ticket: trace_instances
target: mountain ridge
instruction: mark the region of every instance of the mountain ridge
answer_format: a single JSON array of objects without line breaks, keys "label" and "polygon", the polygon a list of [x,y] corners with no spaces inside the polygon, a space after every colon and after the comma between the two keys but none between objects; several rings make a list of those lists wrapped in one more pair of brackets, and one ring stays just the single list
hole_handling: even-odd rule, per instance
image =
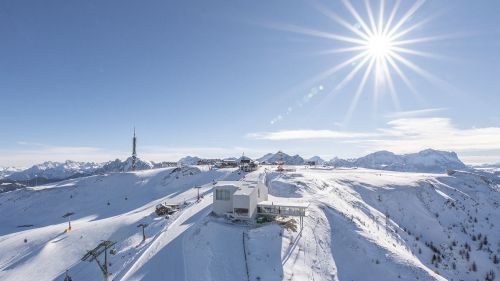
[{"label": "mountain ridge", "polygon": [[[275,164],[282,161],[286,165],[303,165],[310,161],[314,161],[318,165],[324,165],[348,168],[357,167],[380,170],[415,172],[420,172],[443,173],[450,169],[463,170],[470,169],[460,160],[455,152],[442,151],[430,149],[426,149],[419,152],[406,154],[396,154],[392,152],[383,150],[372,153],[365,156],[353,159],[343,159],[335,157],[327,162],[317,155],[310,158],[304,158],[299,155],[290,155],[281,151],[274,153],[268,153],[255,160],[264,164]],[[4,168],[0,170],[0,178],[22,182],[37,179],[41,180],[41,183],[97,174],[116,172],[123,172],[130,171],[132,158],[130,157],[122,161],[118,159],[102,163],[88,162],[81,162],[69,160],[62,162],[47,161],[30,167],[25,169],[9,168]],[[136,165],[138,170],[144,170],[163,167],[162,163],[156,163],[138,158]],[[186,165],[196,165],[202,158],[195,156],[185,156],[177,162]],[[232,157],[231,159],[240,160],[241,158]]]}]

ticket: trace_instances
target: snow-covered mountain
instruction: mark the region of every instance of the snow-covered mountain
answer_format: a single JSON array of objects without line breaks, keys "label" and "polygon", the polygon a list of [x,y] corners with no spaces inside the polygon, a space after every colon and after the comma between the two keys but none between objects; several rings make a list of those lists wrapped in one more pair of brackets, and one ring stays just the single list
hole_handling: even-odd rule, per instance
[{"label": "snow-covered mountain", "polygon": [[459,159],[456,153],[452,152],[440,151],[431,149],[427,149],[416,153],[398,155],[388,151],[379,151],[354,160],[331,159],[330,163],[332,166],[341,167],[360,167],[372,169],[396,171],[415,172],[434,172],[441,173],[451,169],[467,170],[467,166]]},{"label": "snow-covered mountain", "polygon": [[[123,161],[116,159],[117,160],[107,162],[103,164],[99,168],[95,170],[95,173],[99,173],[120,172],[124,172],[131,171],[132,169],[132,157],[130,157]],[[142,160],[139,158],[137,158],[136,163],[136,170],[143,170],[152,169],[154,166],[154,164],[148,161]]]},{"label": "snow-covered mountain", "polygon": [[302,165],[306,162],[305,161],[301,156],[297,155],[295,155],[291,156],[283,152],[279,151],[275,153],[269,153],[257,159],[258,162],[263,163],[261,162],[272,163],[278,163],[276,162],[282,161],[287,165]]},{"label": "snow-covered mountain", "polygon": [[[38,183],[51,182],[71,178],[91,175],[99,173],[119,172],[130,171],[132,164],[132,158],[130,157],[124,161],[118,159],[104,163],[84,162],[79,162],[68,160],[64,162],[55,162],[49,161],[39,164],[34,165],[28,169],[15,171],[4,178],[12,180],[21,182],[36,179],[41,181]],[[136,164],[136,169],[139,170],[151,169],[155,166],[151,162],[142,160],[138,158]]]},{"label": "snow-covered mountain", "polygon": [[[485,276],[500,275],[500,187],[482,176],[467,171],[452,174],[407,173],[364,169],[308,169],[298,166],[293,173],[266,172],[264,167],[246,176],[230,169],[167,168],[126,173],[112,173],[68,180],[34,188],[27,188],[0,194],[0,280],[64,280],[67,269],[73,280],[102,280],[102,274],[96,263],[81,261],[83,256],[103,240],[115,241],[112,253],[107,256],[112,280],[162,280],[167,276],[173,280],[216,280],[221,281],[244,280],[335,280],[441,280],[485,280]],[[238,180],[244,176],[249,180],[262,179],[269,188],[271,201],[286,203],[293,199],[309,203],[308,214],[304,219],[304,228],[300,231],[274,223],[260,225],[236,223],[210,215],[212,209],[214,180]],[[167,218],[154,214],[155,205],[162,203],[183,204],[179,211]],[[71,231],[65,231],[68,219],[61,216],[71,211]],[[147,224],[145,242],[138,224]],[[200,186],[199,191],[204,197],[197,201],[197,190],[193,186]]]},{"label": "snow-covered mountain", "polygon": [[327,162],[325,163],[328,165],[335,167],[353,167],[354,165],[354,161],[357,159],[343,159],[336,157],[334,157],[334,158]]},{"label": "snow-covered mountain", "polygon": [[[325,164],[336,167],[359,167],[382,170],[417,172],[434,172],[441,173],[451,169],[467,170],[467,166],[458,159],[456,153],[429,149],[416,153],[398,155],[388,151],[381,151],[373,153],[357,159],[343,159],[335,158],[327,162],[317,156],[313,157],[307,160],[314,161],[320,165]],[[35,179],[39,180],[41,184],[71,178],[111,172],[122,172],[131,170],[131,157],[123,161],[118,159],[104,163],[84,162],[78,162],[69,160],[64,162],[54,162],[50,161],[35,165],[27,169],[7,168],[0,168],[0,178],[4,178],[21,182]],[[273,163],[283,160],[286,165],[302,165],[307,161],[298,155],[291,156],[285,153],[279,151],[276,153],[269,153],[257,159],[258,162]],[[137,163],[137,170],[142,170],[172,166],[172,163],[156,163],[143,160],[138,158]],[[196,165],[201,158],[191,156],[186,156],[178,161],[185,165]],[[499,176],[499,170],[495,166],[474,167],[483,171],[489,171]],[[239,161],[243,158],[251,159],[245,156],[238,158],[230,158]]]},{"label": "snow-covered mountain", "polygon": [[12,174],[19,171],[23,170],[23,168],[11,167],[0,167],[0,179],[7,177]]},{"label": "snow-covered mountain", "polygon": [[80,174],[86,175],[91,174],[101,166],[97,163],[89,162],[79,162],[68,160],[64,162],[55,162],[49,161],[39,164],[33,166],[27,169],[10,174],[7,178],[18,181],[23,181],[32,179],[36,178],[51,179],[64,179]]},{"label": "snow-covered mountain", "polygon": [[317,165],[322,165],[326,163],[326,161],[320,157],[318,156],[314,156],[304,161],[315,162],[316,164]]},{"label": "snow-covered mountain", "polygon": [[201,158],[194,156],[187,156],[178,160],[178,163],[185,165],[196,165],[201,159]]}]

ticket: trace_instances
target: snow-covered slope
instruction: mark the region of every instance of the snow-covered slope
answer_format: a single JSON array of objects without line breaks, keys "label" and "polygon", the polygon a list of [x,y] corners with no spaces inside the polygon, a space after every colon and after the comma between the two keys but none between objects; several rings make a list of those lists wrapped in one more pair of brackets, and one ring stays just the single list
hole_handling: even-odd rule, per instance
[{"label": "snow-covered slope", "polygon": [[[101,280],[102,276],[95,262],[81,262],[81,257],[105,238],[116,242],[116,254],[109,256],[111,279],[117,280],[211,280],[483,280],[490,271],[500,277],[498,259],[500,255],[500,189],[486,177],[466,172],[457,172],[452,175],[409,173],[362,169],[298,168],[292,173],[265,173],[264,169],[245,175],[234,169],[203,170],[192,166],[98,175],[0,194],[0,280],[63,280],[66,268],[74,280]],[[263,226],[231,223],[223,219],[211,216],[212,182],[218,179],[236,180],[244,176],[251,180],[263,178],[269,187],[271,201],[305,200],[311,204],[301,233],[272,224]],[[186,203],[180,211],[167,219],[155,215],[154,208],[159,202]],[[72,231],[65,233],[67,222],[62,216],[72,211]],[[147,223],[146,241],[141,242],[142,237],[137,224]],[[197,204],[195,186],[202,186],[200,191],[205,197]]]},{"label": "snow-covered slope", "polygon": [[[125,275],[132,277],[134,270],[141,272],[142,266],[138,266],[142,260],[149,265],[154,264],[147,256],[158,243],[164,243],[162,233],[169,233],[165,239],[170,239],[172,231],[179,235],[189,228],[195,214],[206,215],[211,198],[209,195],[202,203],[194,204],[197,191],[193,186],[203,186],[200,193],[207,195],[214,179],[237,179],[242,176],[233,170],[202,171],[197,168],[180,168],[170,168],[150,170],[140,172],[118,173],[74,179],[35,188],[29,188],[0,194],[0,280],[62,280],[66,269],[70,269],[73,280],[101,280],[102,276],[96,264],[80,261],[86,251],[96,246],[103,238],[117,241],[117,254],[110,257],[112,278]],[[187,203],[183,211],[167,219],[154,215],[154,206],[160,202]],[[149,238],[141,244],[141,235],[137,226],[141,223],[148,223],[147,234]],[[67,219],[61,217],[68,212],[72,212],[72,230],[66,234]],[[163,279],[165,266],[155,269],[162,274],[145,280],[158,280]],[[165,249],[157,248],[157,257],[163,254]]]},{"label": "snow-covered slope", "polygon": [[293,233],[285,233],[283,241],[290,240],[288,248],[299,248],[289,255],[285,255],[284,279],[310,280],[483,280],[490,271],[499,277],[500,267],[498,262],[500,255],[500,197],[499,188],[485,177],[465,172],[458,172],[451,176],[431,174],[406,173],[359,169],[343,169],[337,170],[311,169],[288,174],[271,173],[267,176],[270,192],[277,199],[302,198],[310,201],[311,205],[305,228],[299,240]]}]

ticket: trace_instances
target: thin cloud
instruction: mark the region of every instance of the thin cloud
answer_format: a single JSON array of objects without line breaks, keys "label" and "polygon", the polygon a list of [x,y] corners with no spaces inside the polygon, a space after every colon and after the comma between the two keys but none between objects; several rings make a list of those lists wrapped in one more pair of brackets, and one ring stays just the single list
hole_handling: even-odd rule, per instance
[{"label": "thin cloud", "polygon": [[397,152],[411,152],[431,147],[431,148],[461,152],[484,151],[500,149],[500,127],[490,127],[478,128],[476,127],[465,129],[455,127],[449,118],[406,118],[404,119],[398,119],[388,122],[389,129],[382,129],[378,130],[384,135],[384,138],[361,140],[358,142],[369,146],[374,150],[385,149]]},{"label": "thin cloud", "polygon": [[386,127],[367,132],[350,132],[327,130],[286,130],[282,131],[246,134],[246,138],[277,141],[326,139],[336,140],[340,143],[351,144],[367,153],[382,150],[388,150],[397,153],[407,153],[414,152],[429,148],[463,153],[467,154],[467,158],[479,162],[490,162],[494,159],[500,159],[500,127],[483,127],[461,128],[455,126],[450,118],[426,117],[419,118],[399,118],[387,122]]},{"label": "thin cloud", "polygon": [[430,114],[434,114],[438,112],[441,112],[446,110],[446,108],[429,108],[425,109],[407,111],[399,111],[386,114],[385,117],[389,118],[390,119],[409,118],[426,116]]},{"label": "thin cloud", "polygon": [[371,133],[363,133],[342,131],[326,130],[282,130],[284,131],[270,132],[266,132],[250,133],[245,136],[250,139],[267,140],[287,140],[310,139],[334,139],[357,138],[362,138],[367,137],[375,135]]},{"label": "thin cloud", "polygon": [[108,150],[96,147],[82,146],[55,146],[38,143],[20,141],[16,143],[20,145],[19,149],[6,151],[0,151],[0,165],[9,166],[14,166],[23,167],[47,161],[56,161],[60,162],[68,160],[102,162],[111,160],[125,156],[123,152]]},{"label": "thin cloud", "polygon": [[185,156],[197,156],[203,158],[215,158],[234,157],[238,157],[244,154],[250,157],[255,157],[260,156],[268,151],[264,149],[258,149],[246,147],[177,147],[155,146],[144,146],[139,152],[141,158],[153,161],[176,161]]}]

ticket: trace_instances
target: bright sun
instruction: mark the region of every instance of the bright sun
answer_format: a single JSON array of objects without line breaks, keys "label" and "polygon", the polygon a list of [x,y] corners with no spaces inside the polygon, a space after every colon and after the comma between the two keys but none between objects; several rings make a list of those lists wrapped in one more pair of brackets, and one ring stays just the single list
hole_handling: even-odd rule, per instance
[{"label": "bright sun", "polygon": [[390,38],[384,35],[375,35],[368,38],[370,39],[366,41],[366,47],[370,55],[373,57],[380,59],[386,58],[389,54],[392,48],[392,42]]},{"label": "bright sun", "polygon": [[399,15],[399,7],[409,2],[395,1],[387,14],[385,10],[386,6],[385,0],[378,1],[380,7],[376,12],[371,6],[373,2],[369,0],[365,0],[366,16],[362,16],[349,0],[342,0],[343,4],[352,16],[351,20],[344,19],[333,11],[318,3],[316,7],[322,13],[350,31],[352,35],[337,34],[326,31],[311,29],[299,26],[289,25],[274,26],[280,29],[341,42],[350,45],[324,51],[325,54],[344,53],[354,53],[348,59],[335,65],[321,73],[311,80],[321,80],[334,75],[342,69],[352,66],[352,70],[336,86],[334,91],[338,92],[348,83],[354,80],[358,73],[362,73],[352,100],[346,116],[348,120],[359,100],[369,80],[368,77],[373,77],[374,86],[373,91],[374,101],[377,102],[378,96],[388,93],[391,97],[395,107],[399,109],[399,99],[395,89],[393,76],[397,76],[408,88],[414,95],[419,96],[404,70],[409,69],[430,81],[441,81],[408,59],[406,55],[426,57],[436,57],[436,55],[416,50],[410,47],[416,44],[446,38],[445,36],[439,36],[416,38],[407,38],[410,33],[427,23],[428,19],[409,24],[410,19],[415,19],[414,15],[426,0],[416,0],[406,11]]}]

